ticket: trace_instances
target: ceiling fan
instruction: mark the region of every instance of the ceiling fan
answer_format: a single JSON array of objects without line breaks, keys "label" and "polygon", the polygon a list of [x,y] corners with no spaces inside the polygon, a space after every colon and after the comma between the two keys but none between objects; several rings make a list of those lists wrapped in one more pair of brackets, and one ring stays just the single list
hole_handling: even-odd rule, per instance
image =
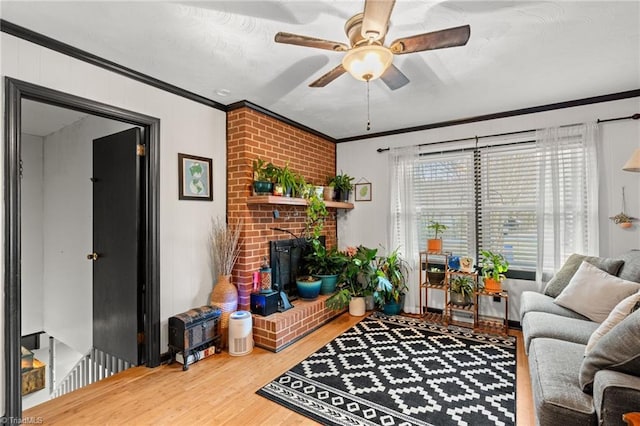
[{"label": "ceiling fan", "polygon": [[396,0],[365,0],[364,12],[353,16],[345,23],[345,32],[350,42],[350,46],[344,43],[282,32],[277,33],[275,37],[276,42],[341,52],[345,52],[342,63],[310,84],[309,87],[324,87],[347,71],[358,80],[369,81],[380,78],[391,90],[395,90],[409,83],[409,79],[392,63],[393,56],[417,52],[465,45],[470,38],[470,26],[466,25],[402,38],[393,41],[388,47],[383,44],[389,25],[389,20]]}]

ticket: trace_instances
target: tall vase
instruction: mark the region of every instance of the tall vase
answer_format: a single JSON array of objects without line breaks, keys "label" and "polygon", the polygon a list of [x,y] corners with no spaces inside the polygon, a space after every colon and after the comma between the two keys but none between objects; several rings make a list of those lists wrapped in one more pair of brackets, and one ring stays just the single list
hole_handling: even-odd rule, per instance
[{"label": "tall vase", "polygon": [[220,325],[221,323],[221,347],[225,349],[228,345],[229,314],[237,310],[238,304],[238,292],[236,287],[231,282],[231,275],[219,275],[218,280],[214,287],[211,297],[211,304],[219,307],[222,311]]}]

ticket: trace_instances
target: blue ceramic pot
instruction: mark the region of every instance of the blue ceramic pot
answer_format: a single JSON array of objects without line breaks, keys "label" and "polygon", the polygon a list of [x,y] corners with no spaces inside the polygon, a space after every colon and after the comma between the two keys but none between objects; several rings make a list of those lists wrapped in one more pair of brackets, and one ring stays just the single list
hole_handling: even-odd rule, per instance
[{"label": "blue ceramic pot", "polygon": [[322,281],[319,279],[316,280],[311,282],[296,280],[297,284],[298,294],[300,298],[305,299],[313,299],[317,298],[320,292]]},{"label": "blue ceramic pot", "polygon": [[322,282],[321,286],[320,293],[324,295],[334,293],[336,288],[337,283],[338,275],[322,275],[318,274],[314,277],[320,278]]},{"label": "blue ceramic pot", "polygon": [[389,301],[391,302],[386,302],[383,307],[383,312],[388,315],[397,315],[400,313],[402,304],[399,302]]}]

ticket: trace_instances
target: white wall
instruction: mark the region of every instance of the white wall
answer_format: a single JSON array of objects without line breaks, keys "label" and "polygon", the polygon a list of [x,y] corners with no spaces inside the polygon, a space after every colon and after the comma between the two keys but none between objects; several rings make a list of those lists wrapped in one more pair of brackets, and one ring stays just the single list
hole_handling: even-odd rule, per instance
[{"label": "white wall", "polygon": [[44,331],[80,353],[86,353],[92,346],[92,264],[85,256],[93,251],[92,238],[92,174],[92,140],[128,129],[133,125],[98,117],[88,116],[44,138],[44,245]]},{"label": "white wall", "polygon": [[[623,100],[501,119],[338,144],[337,151],[337,169],[355,177],[355,182],[364,177],[372,183],[372,202],[357,202],[353,210],[338,217],[338,239],[340,247],[362,244],[372,247],[382,246],[389,247],[389,186],[388,153],[377,153],[377,148],[399,147],[439,141],[584,122],[630,115],[640,112],[640,97]],[[600,217],[600,256],[616,256],[632,248],[640,248],[640,221],[632,229],[622,230],[607,218],[621,212],[621,187],[625,185],[626,193],[627,214],[640,218],[640,174],[622,171],[622,166],[640,144],[640,119],[600,124],[602,145],[599,161],[600,189],[599,213]],[[523,289],[535,289],[535,284],[525,281],[507,280],[505,286],[510,292],[509,318],[513,320],[518,320],[519,296]],[[500,315],[502,305],[492,302],[485,302],[487,314]]]},{"label": "white wall", "polygon": [[22,153],[23,167],[21,208],[22,216],[21,250],[23,254],[21,268],[22,290],[22,306],[21,317],[22,335],[44,331],[43,288],[43,151],[43,137],[22,134]]},{"label": "white wall", "polygon": [[[1,77],[8,76],[75,95],[156,117],[161,120],[160,141],[160,241],[161,351],[167,350],[167,318],[177,313],[207,303],[212,285],[208,251],[208,232],[212,215],[224,217],[226,209],[226,117],[224,112],[202,105],[110,72],[3,33],[0,35],[1,53]],[[213,158],[214,202],[178,201],[178,152]],[[0,398],[4,402],[4,366],[0,368],[2,382]],[[0,172],[4,173],[4,163],[0,161]],[[0,234],[4,238],[4,227],[0,227]],[[3,308],[0,308],[0,316],[4,318]],[[0,248],[0,256],[4,257],[3,248]]]}]

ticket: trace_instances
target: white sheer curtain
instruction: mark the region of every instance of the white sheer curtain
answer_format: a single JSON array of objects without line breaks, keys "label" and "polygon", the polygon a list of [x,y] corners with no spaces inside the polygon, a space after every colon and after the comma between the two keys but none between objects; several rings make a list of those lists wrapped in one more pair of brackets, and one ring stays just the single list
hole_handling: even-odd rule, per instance
[{"label": "white sheer curtain", "polygon": [[536,131],[537,151],[540,163],[540,173],[538,182],[539,202],[537,215],[538,229],[538,242],[537,281],[540,287],[559,269],[570,254],[577,253],[588,255],[598,255],[599,246],[597,156],[598,127],[597,122],[573,126],[548,128]]},{"label": "white sheer curtain", "polygon": [[419,262],[419,251],[416,208],[414,200],[415,167],[419,156],[419,149],[417,146],[391,149],[389,155],[389,187],[391,196],[390,209],[390,241],[388,245],[388,251],[398,248],[401,255],[409,264],[410,268],[407,280],[408,292],[405,298],[404,311],[408,313],[420,313],[419,304],[418,282]]}]

